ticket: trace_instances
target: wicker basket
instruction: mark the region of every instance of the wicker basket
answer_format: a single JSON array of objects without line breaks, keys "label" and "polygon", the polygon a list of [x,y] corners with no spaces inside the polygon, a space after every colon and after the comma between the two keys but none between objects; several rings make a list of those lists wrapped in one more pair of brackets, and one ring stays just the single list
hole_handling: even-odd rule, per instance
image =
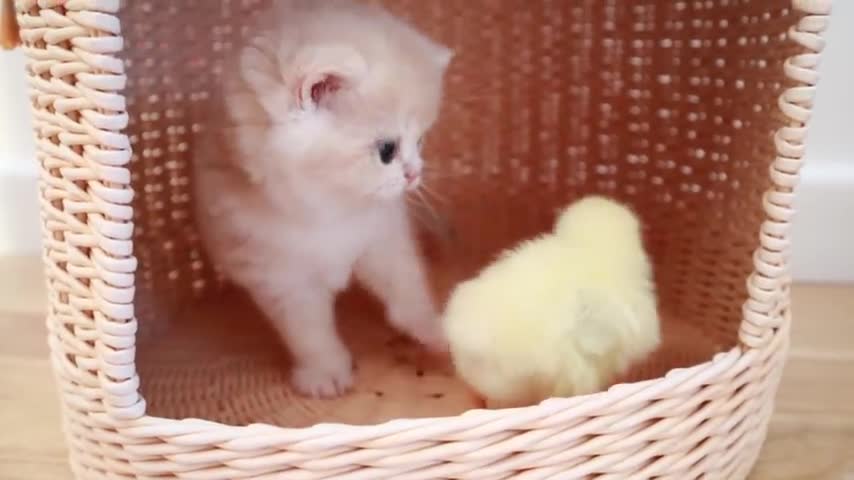
[{"label": "wicker basket", "polygon": [[265,11],[266,0],[18,0],[16,5],[36,122],[45,259],[49,288],[49,339],[74,471],[78,478],[305,479],[736,479],[746,478],[763,442],[787,348],[790,324],[788,263],[790,222],[829,0],[566,0],[387,0],[388,7],[456,50],[442,118],[430,140],[428,156],[444,177],[430,181],[444,199],[436,204],[452,235],[429,245],[432,271],[439,293],[515,241],[548,228],[556,208],[585,193],[600,192],[631,203],[643,217],[660,291],[665,343],[657,354],[608,391],[511,410],[470,410],[470,399],[444,365],[433,364],[385,330],[374,305],[356,293],[342,301],[340,317],[359,362],[357,392],[337,401],[307,402],[288,391],[286,360],[251,304],[221,281],[201,250],[193,219],[189,164],[197,132],[204,131],[224,58],[241,40],[252,17]]}]

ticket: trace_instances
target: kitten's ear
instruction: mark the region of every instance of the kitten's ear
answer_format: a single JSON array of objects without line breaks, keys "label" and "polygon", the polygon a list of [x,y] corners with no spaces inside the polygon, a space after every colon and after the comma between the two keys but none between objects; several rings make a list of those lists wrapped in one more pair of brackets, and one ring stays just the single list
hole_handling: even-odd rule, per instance
[{"label": "kitten's ear", "polygon": [[276,56],[274,46],[271,40],[265,37],[257,38],[240,53],[239,64],[241,78],[252,91],[254,95],[254,101],[264,109],[271,118],[276,118],[287,111],[287,107],[291,101],[282,76],[279,60]]},{"label": "kitten's ear", "polygon": [[328,105],[337,93],[346,89],[352,89],[359,83],[366,73],[368,68],[363,56],[356,50],[351,47],[339,45],[309,47],[296,56],[295,69],[297,73],[296,90],[297,103],[302,109],[313,110]]},{"label": "kitten's ear", "polygon": [[240,54],[239,63],[243,79],[258,93],[272,90],[283,81],[274,47],[270,39],[263,37],[257,37]]}]

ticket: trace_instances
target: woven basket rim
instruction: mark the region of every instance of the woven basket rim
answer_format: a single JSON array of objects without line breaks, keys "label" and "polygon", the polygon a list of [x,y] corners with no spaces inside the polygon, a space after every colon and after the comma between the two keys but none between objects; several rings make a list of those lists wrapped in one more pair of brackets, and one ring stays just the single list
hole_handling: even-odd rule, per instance
[{"label": "woven basket rim", "polygon": [[[614,403],[620,399],[635,397],[634,401],[641,403],[651,398],[664,387],[687,383],[693,385],[726,372],[731,372],[724,377],[732,378],[749,366],[745,352],[741,346],[736,346],[728,351],[718,353],[709,361],[687,367],[671,369],[664,376],[643,381],[615,384],[604,391],[566,398],[551,398],[531,406],[503,409],[472,409],[460,415],[423,418],[400,418],[373,424],[320,423],[307,427],[286,427],[260,423],[242,426],[222,424],[218,422],[193,418],[175,419],[144,414],[135,424],[144,426],[160,424],[164,429],[170,426],[177,428],[186,427],[187,431],[202,431],[214,425],[220,433],[231,432],[239,434],[247,428],[263,428],[266,433],[294,434],[298,438],[310,438],[314,433],[325,434],[332,429],[339,435],[359,435],[379,429],[385,432],[410,430],[421,427],[433,427],[457,422],[461,418],[477,417],[475,424],[482,425],[505,418],[510,412],[523,416],[545,417],[556,414],[566,415],[579,410],[583,406],[593,408],[603,404]],[[348,443],[347,439],[341,439],[339,443]],[[146,437],[154,434],[146,430]]]}]

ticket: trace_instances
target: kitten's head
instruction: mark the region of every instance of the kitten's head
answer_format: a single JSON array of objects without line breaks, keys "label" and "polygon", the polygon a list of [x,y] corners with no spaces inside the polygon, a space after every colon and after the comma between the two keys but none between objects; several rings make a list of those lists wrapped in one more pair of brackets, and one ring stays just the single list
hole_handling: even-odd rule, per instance
[{"label": "kitten's head", "polygon": [[304,12],[304,18],[292,20],[297,28],[260,38],[241,52],[241,74],[270,121],[268,147],[272,154],[261,167],[264,174],[292,180],[313,191],[336,196],[345,201],[395,198],[420,184],[423,165],[421,148],[424,136],[435,121],[439,111],[444,73],[452,57],[452,53],[381,10],[366,7],[346,8],[333,6]]}]

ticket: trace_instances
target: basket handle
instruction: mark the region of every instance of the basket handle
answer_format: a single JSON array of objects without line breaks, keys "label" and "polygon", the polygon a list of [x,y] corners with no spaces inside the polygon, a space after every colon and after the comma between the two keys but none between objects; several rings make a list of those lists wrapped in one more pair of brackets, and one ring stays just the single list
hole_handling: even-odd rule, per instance
[{"label": "basket handle", "polygon": [[0,0],[3,3],[0,6],[0,46],[6,50],[11,50],[17,47],[20,43],[19,28],[17,23],[13,0]]},{"label": "basket handle", "polygon": [[760,245],[754,253],[754,271],[747,281],[748,298],[742,308],[742,321],[739,332],[739,341],[747,348],[762,348],[774,339],[776,332],[790,323],[790,289],[791,279],[788,269],[790,246],[789,230],[794,211],[793,194],[803,162],[807,129],[818,79],[817,68],[820,55],[824,47],[823,32],[826,28],[832,0],[792,0],[793,8],[805,14],[789,31],[789,38],[803,49],[786,60],[784,66],[785,76],[794,84],[780,95],[777,105],[788,121],[774,134],[776,157],[770,168],[771,186],[763,196],[764,219],[759,232]]}]

